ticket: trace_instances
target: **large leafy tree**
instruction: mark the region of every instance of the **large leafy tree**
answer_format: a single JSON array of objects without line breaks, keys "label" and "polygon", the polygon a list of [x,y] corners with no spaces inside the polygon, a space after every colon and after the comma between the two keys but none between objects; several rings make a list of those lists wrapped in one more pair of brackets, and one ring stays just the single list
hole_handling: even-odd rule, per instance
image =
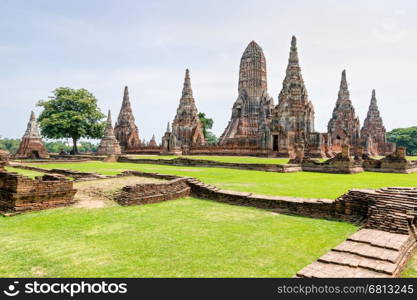
[{"label": "large leafy tree", "polygon": [[407,148],[407,154],[410,155],[417,155],[417,126],[413,126],[415,127],[393,129],[393,130],[387,133],[387,137],[388,141],[392,142],[397,144],[397,146],[403,146]]},{"label": "large leafy tree", "polygon": [[211,118],[206,117],[205,113],[201,112],[200,111],[199,116],[200,122],[202,123],[203,131],[204,136],[208,144],[216,144],[217,142],[217,137],[208,129],[212,129],[212,127],[214,123],[213,119]]},{"label": "large leafy tree", "polygon": [[101,121],[105,116],[100,110],[97,105],[97,100],[93,94],[84,89],[74,89],[66,87],[59,87],[53,91],[53,96],[50,96],[48,100],[41,100],[37,105],[44,108],[38,119],[42,135],[48,138],[55,139],[70,138],[73,142],[72,154],[78,154],[77,142],[81,138],[93,138],[91,139],[101,138],[104,132],[105,122]]}]

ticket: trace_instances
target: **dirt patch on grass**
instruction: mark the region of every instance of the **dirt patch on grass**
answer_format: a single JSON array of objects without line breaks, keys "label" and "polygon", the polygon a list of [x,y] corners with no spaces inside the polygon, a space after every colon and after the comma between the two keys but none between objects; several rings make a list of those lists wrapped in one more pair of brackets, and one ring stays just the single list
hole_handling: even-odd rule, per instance
[{"label": "dirt patch on grass", "polygon": [[114,197],[124,186],[149,183],[154,183],[163,182],[163,180],[134,176],[130,176],[128,177],[124,177],[108,179],[96,180],[82,182],[78,182],[74,183],[74,187],[78,190],[75,196],[76,203],[74,207],[85,208],[102,208],[108,206],[114,205],[116,204],[112,201]]}]

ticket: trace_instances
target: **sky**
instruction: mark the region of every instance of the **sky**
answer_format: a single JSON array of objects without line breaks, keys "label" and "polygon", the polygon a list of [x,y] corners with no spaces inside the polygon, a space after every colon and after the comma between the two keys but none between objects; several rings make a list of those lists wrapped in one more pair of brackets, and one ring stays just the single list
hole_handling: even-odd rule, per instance
[{"label": "sky", "polygon": [[31,109],[39,114],[40,108],[35,106],[40,99],[47,99],[55,88],[62,86],[87,89],[95,95],[103,112],[111,109],[115,121],[119,112],[125,84],[129,87],[131,102],[141,138],[149,141],[153,133],[160,140],[168,122],[173,120],[181,95],[185,69],[190,69],[193,92],[198,110],[214,119],[213,133],[220,136],[229,121],[232,106],[237,97],[238,71],[241,56],[248,43],[254,40],[263,48],[267,61],[268,92],[276,101],[284,79],[292,34],[296,36],[302,73],[310,99],[315,107],[317,132],[325,132],[336,101],[342,69],[346,69],[352,101],[362,125],[368,109],[372,89],[376,89],[378,104],[387,130],[402,127],[416,126],[417,94],[414,89],[417,83],[417,1],[355,0],[348,1],[298,0],[284,1],[242,0],[238,1],[168,0],[164,1],[126,0],[74,0],[46,1],[0,0],[0,137],[17,138],[23,136]]}]

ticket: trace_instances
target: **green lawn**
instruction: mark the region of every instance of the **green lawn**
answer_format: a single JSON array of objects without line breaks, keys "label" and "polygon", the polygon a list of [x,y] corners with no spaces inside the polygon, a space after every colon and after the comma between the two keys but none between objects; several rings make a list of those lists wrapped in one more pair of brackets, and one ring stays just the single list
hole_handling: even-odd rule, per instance
[{"label": "green lawn", "polygon": [[265,164],[284,164],[288,163],[289,158],[270,158],[260,157],[238,156],[177,156],[171,155],[167,156],[147,155],[135,155],[131,156],[131,158],[155,159],[172,159],[180,157],[183,158],[198,159],[216,161],[221,162],[242,163]]},{"label": "green lawn", "polygon": [[260,194],[290,196],[304,197],[309,198],[325,198],[334,199],[353,188],[370,188],[372,189],[389,186],[417,186],[417,173],[411,174],[398,174],[366,172],[358,174],[332,174],[308,172],[286,173],[281,173],[215,168],[181,167],[160,165],[125,163],[83,162],[85,163],[46,164],[38,165],[44,168],[63,168],[91,172],[96,172],[107,175],[112,175],[117,174],[125,170],[135,170],[196,177],[205,183],[212,184],[225,189],[251,192]]},{"label": "green lawn", "polygon": [[253,208],[235,206],[191,198],[185,198],[151,205],[124,207],[116,206],[98,209],[62,208],[24,214],[9,218],[0,218],[0,242],[2,246],[0,272],[0,277],[291,277],[299,270],[341,242],[358,228],[347,223],[276,214]]},{"label": "green lawn", "polygon": [[26,170],[17,168],[10,167],[6,167],[6,170],[10,172],[14,172],[28,177],[30,178],[34,178],[38,176],[42,176],[45,174],[40,172],[30,170]]}]

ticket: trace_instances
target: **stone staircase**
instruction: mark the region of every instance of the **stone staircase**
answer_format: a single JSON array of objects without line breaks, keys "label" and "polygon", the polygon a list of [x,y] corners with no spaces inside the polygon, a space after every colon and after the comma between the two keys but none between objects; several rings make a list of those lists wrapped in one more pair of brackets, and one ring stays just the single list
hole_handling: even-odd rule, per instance
[{"label": "stone staircase", "polygon": [[351,236],[345,241],[337,246],[327,253],[322,256],[316,261],[297,272],[296,277],[320,278],[341,277],[347,278],[358,277],[369,277],[373,278],[380,277],[397,277],[403,268],[408,258],[413,250],[416,246],[416,240],[415,236],[395,233],[372,229],[362,229]]}]

